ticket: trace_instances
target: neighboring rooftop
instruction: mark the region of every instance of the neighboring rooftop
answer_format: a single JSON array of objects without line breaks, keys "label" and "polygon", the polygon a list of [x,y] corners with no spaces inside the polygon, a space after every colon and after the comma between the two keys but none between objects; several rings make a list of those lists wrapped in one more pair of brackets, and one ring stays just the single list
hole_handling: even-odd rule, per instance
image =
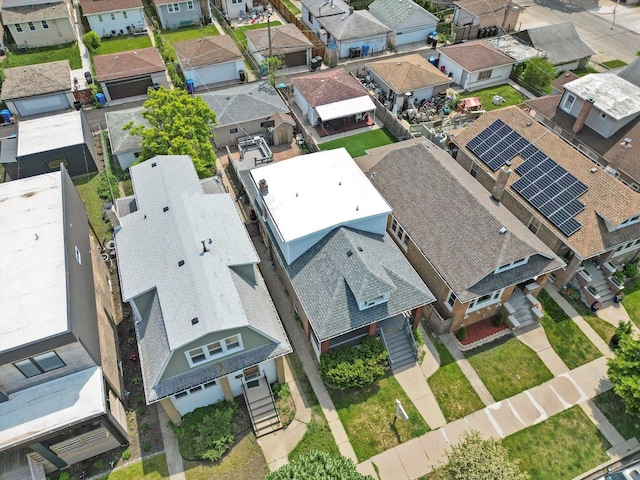
[{"label": "neighboring rooftop", "polygon": [[437,50],[442,54],[444,54],[467,71],[471,72],[498,67],[515,63],[515,60],[497,50],[482,40],[441,47]]},{"label": "neighboring rooftop", "polygon": [[119,11],[134,9],[142,9],[143,5],[141,0],[80,0],[80,5],[82,8],[83,15],[97,14],[106,12]]},{"label": "neighboring rooftop", "polygon": [[218,90],[208,93],[201,94],[201,97],[216,114],[218,123],[215,128],[263,118],[268,118],[279,112],[288,113],[289,109],[273,87],[265,81],[248,83],[229,88]]},{"label": "neighboring rooftop", "polygon": [[292,83],[305,99],[311,107],[316,107],[342,101],[369,95],[360,83],[351,75],[341,68],[338,68],[314,73],[310,75],[292,78]]},{"label": "neighboring rooftop", "polygon": [[626,66],[620,71],[618,72],[618,76],[639,87],[640,87],[640,57],[637,57],[634,61]]},{"label": "neighboring rooftop", "polygon": [[111,149],[112,153],[116,155],[122,153],[139,150],[142,138],[136,135],[131,135],[129,131],[122,128],[130,122],[138,125],[142,125],[147,128],[151,126],[142,114],[143,107],[138,107],[124,110],[118,110],[104,113],[109,136]]},{"label": "neighboring rooftop", "polygon": [[97,80],[101,82],[118,79],[139,76],[152,73],[164,71],[165,65],[157,48],[153,47],[149,47],[137,50],[104,55],[96,55],[93,59]]},{"label": "neighboring rooftop", "polygon": [[286,24],[284,25],[271,28],[271,36],[270,40],[268,29],[247,30],[245,34],[248,40],[252,43],[256,50],[266,57],[269,52],[269,41],[271,41],[271,50],[274,55],[281,55],[311,48],[313,45],[305,35],[293,24]]},{"label": "neighboring rooftop", "polygon": [[367,64],[367,67],[377,75],[397,93],[402,93],[423,88],[451,83],[451,78],[441,72],[423,57],[417,54],[413,54],[407,56],[386,60],[373,61]]},{"label": "neighboring rooftop", "polygon": [[4,25],[8,25],[33,21],[50,20],[64,18],[68,19],[70,14],[66,2],[62,1],[57,2],[53,1],[49,3],[45,3],[25,5],[10,5],[5,1],[2,7],[2,20]]},{"label": "neighboring rooftop", "polygon": [[211,65],[241,60],[244,60],[243,55],[234,41],[229,35],[215,35],[174,43],[173,47],[180,61],[184,68],[194,68],[207,65]]},{"label": "neighboring rooftop", "polygon": [[[0,318],[7,320],[0,322],[0,352],[68,331],[67,291],[65,262],[63,204],[61,171],[3,183],[0,183],[0,253]],[[9,419],[4,414],[0,418]],[[0,408],[7,404],[0,403]]]},{"label": "neighboring rooftop", "polygon": [[497,50],[510,57],[518,64],[525,62],[533,58],[546,56],[545,52],[528,44],[514,36],[508,35],[504,35],[496,37],[490,38],[483,40]]},{"label": "neighboring rooftop", "polygon": [[302,4],[311,12],[314,17],[322,17],[332,15],[338,15],[349,12],[349,5],[341,0],[302,0]]},{"label": "neighboring rooftop", "polygon": [[595,100],[594,107],[617,120],[636,114],[640,112],[640,88],[615,74],[611,73],[598,73],[583,76],[565,84],[563,88],[584,100],[591,99]]},{"label": "neighboring rooftop", "polygon": [[4,69],[5,79],[2,85],[2,99],[15,99],[40,95],[59,92],[71,92],[72,85],[71,72],[69,60],[63,60],[27,66],[8,68]]},{"label": "neighboring rooftop", "polygon": [[571,71],[565,71],[551,83],[552,88],[558,91],[564,91],[564,85],[577,79],[580,78],[578,75]]},{"label": "neighboring rooftop", "polygon": [[[426,139],[398,143],[370,150],[362,160],[368,165],[371,181],[393,208],[393,214],[413,241],[463,302],[496,290],[560,268],[564,265],[543,242],[539,239],[503,205],[492,200],[488,191],[464,170],[450,155]],[[497,274],[493,273],[498,267],[529,257],[526,265]],[[506,233],[499,232],[506,227]]]},{"label": "neighboring rooftop", "polygon": [[[523,8],[507,0],[485,0],[481,1],[475,0],[458,0],[453,2],[453,4],[463,8],[476,16],[491,15],[491,16],[500,14],[504,16],[504,11],[510,3],[513,10],[519,10]],[[500,24],[503,18],[499,16],[496,20],[496,24]]]},{"label": "neighboring rooftop", "polygon": [[514,35],[537,48],[547,53],[550,61],[554,64],[561,64],[566,63],[596,54],[596,52],[580,38],[578,33],[573,24],[570,20],[569,22],[531,28],[519,32]]},{"label": "neighboring rooftop", "polygon": [[78,111],[74,111],[66,113],[22,121],[18,125],[18,138],[17,154],[19,158],[28,155],[61,148],[69,146],[79,145],[85,142],[82,121],[82,112]]},{"label": "neighboring rooftop", "polygon": [[366,10],[356,10],[347,14],[340,16],[333,16],[322,18],[322,28],[331,34],[334,38],[338,40],[359,39],[387,33],[391,31],[388,27]]},{"label": "neighboring rooftop", "polygon": [[425,18],[422,22],[429,23],[438,24],[438,18],[419,5],[411,0],[374,0],[368,7],[369,11],[384,23],[388,28],[394,29],[399,26],[409,18],[418,15]]}]

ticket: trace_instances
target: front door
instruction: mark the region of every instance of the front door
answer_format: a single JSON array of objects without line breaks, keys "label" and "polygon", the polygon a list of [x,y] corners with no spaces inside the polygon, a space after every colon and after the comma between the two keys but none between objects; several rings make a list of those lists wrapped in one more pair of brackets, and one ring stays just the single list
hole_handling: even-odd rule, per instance
[{"label": "front door", "polygon": [[260,376],[259,366],[255,366],[251,367],[244,370],[243,373],[244,377],[247,382]]},{"label": "front door", "polygon": [[287,134],[287,127],[278,129],[278,145],[282,145],[288,143]]}]

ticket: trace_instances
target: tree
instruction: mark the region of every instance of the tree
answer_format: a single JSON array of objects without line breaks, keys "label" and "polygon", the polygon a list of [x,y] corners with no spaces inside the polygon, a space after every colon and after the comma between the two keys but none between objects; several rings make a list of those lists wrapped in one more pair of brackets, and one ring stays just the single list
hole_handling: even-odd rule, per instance
[{"label": "tree", "polygon": [[370,475],[363,475],[358,472],[354,463],[348,458],[341,456],[333,456],[321,451],[314,450],[300,457],[296,460],[267,475],[265,480],[374,480]]},{"label": "tree", "polygon": [[99,48],[101,44],[101,39],[97,33],[93,31],[89,31],[83,36],[82,40],[84,44],[89,50],[93,54],[95,54]]},{"label": "tree", "polygon": [[492,439],[488,440],[483,439],[478,431],[473,431],[466,434],[461,442],[452,447],[451,451],[447,454],[448,462],[433,472],[431,480],[526,480],[530,478],[528,474],[520,470],[518,462],[509,460],[506,449],[498,442]]},{"label": "tree", "polygon": [[161,88],[155,91],[150,89],[149,98],[144,104],[143,116],[151,126],[135,125],[131,122],[123,128],[132,134],[142,137],[140,160],[144,161],[157,155],[187,155],[191,157],[199,177],[204,178],[212,175],[215,167],[215,152],[211,143],[212,127],[217,123],[216,115],[200,97],[190,95],[182,89],[169,89]]},{"label": "tree", "polygon": [[525,83],[542,92],[548,92],[550,86],[557,75],[554,66],[550,61],[543,57],[535,57],[528,61],[524,70],[523,79]]},{"label": "tree", "polygon": [[615,357],[608,359],[608,376],[614,387],[614,392],[622,399],[625,404],[625,409],[628,414],[633,415],[640,418],[640,341],[634,340],[632,336],[623,332],[615,332],[620,335],[618,343],[618,347],[615,351]]},{"label": "tree", "polygon": [[278,70],[282,67],[283,63],[281,59],[277,56],[271,56],[273,57],[268,57],[262,60],[261,65],[267,72],[267,79],[271,85],[275,87],[278,73]]}]

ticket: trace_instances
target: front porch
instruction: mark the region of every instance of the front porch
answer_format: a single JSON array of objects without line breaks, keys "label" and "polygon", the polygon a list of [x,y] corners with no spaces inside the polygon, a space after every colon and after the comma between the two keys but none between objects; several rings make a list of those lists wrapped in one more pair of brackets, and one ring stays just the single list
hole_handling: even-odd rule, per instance
[{"label": "front porch", "polygon": [[368,113],[353,115],[330,120],[323,120],[319,119],[318,125],[315,126],[315,130],[321,138],[365,128],[369,129],[375,125],[375,121],[374,116]]},{"label": "front porch", "polygon": [[242,386],[245,400],[251,421],[256,437],[263,436],[281,429],[282,427],[271,388],[265,375],[260,376],[245,377],[245,381]]}]

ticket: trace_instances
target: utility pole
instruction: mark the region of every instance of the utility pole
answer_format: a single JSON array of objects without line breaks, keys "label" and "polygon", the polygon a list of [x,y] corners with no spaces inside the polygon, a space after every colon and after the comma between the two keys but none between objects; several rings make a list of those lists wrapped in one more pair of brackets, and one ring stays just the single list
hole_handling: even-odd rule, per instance
[{"label": "utility pole", "polygon": [[617,6],[619,5],[620,1],[621,0],[617,0],[616,5],[615,5],[612,13],[613,13],[612,23],[610,29],[611,30],[613,30],[615,22],[615,18]]},{"label": "utility pole", "polygon": [[268,41],[269,51],[269,55],[267,59],[267,78],[269,81],[269,76],[271,72],[271,65],[272,49],[272,45],[270,25],[270,21],[271,11],[269,3],[267,6],[267,13],[266,11],[267,19]]},{"label": "utility pole", "polygon": [[501,26],[502,34],[506,34],[505,25],[508,19],[508,17],[512,7],[512,0],[509,0],[507,7],[506,7],[504,16],[503,21]]}]

